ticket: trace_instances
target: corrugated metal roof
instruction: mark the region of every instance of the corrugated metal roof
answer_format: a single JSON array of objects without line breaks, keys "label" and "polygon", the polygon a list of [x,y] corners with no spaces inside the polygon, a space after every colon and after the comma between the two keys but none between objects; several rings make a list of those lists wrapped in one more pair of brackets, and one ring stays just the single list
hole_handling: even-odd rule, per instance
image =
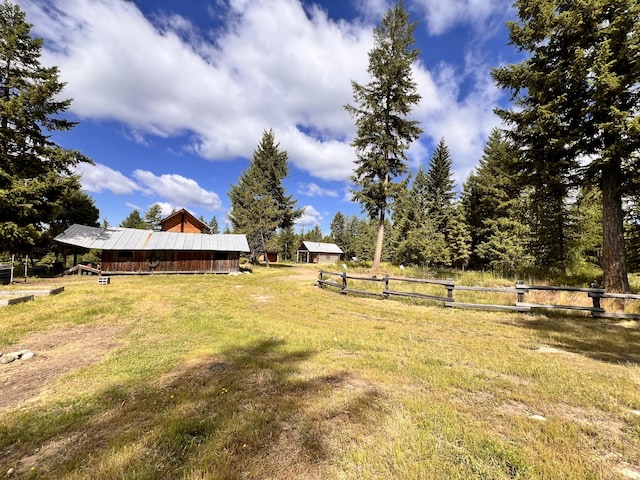
[{"label": "corrugated metal roof", "polygon": [[343,252],[336,244],[328,243],[314,242],[306,241],[301,242],[307,250],[312,253],[327,253],[342,254]]},{"label": "corrugated metal roof", "polygon": [[212,235],[195,233],[163,232],[125,228],[100,228],[74,224],[53,239],[58,242],[89,249],[112,250],[150,250],[221,251],[246,252],[250,251],[245,235],[233,234],[218,234]]}]

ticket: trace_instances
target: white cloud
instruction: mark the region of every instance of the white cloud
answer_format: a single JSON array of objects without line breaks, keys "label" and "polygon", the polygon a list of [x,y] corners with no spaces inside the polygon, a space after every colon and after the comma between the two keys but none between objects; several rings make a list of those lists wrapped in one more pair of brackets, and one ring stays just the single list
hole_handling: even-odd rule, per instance
[{"label": "white cloud", "polygon": [[[330,20],[325,12],[298,0],[229,0],[215,12],[225,12],[223,27],[204,35],[186,18],[170,15],[146,19],[134,3],[118,0],[18,0],[34,27],[34,33],[46,38],[43,62],[60,67],[61,79],[66,82],[65,97],[74,98],[71,109],[82,118],[119,120],[127,125],[127,137],[143,145],[150,144],[149,134],[164,137],[188,134],[191,143],[184,148],[212,160],[228,160],[240,157],[250,158],[263,130],[273,127],[278,140],[294,166],[318,179],[345,181],[352,173],[355,154],[349,143],[356,129],[342,105],[352,102],[351,80],[367,83],[368,52],[373,44],[373,26],[391,3],[384,0],[360,0],[358,4],[365,18],[351,22]],[[498,94],[490,85],[487,68],[469,58],[462,71],[444,63],[430,71],[422,64],[414,65],[414,75],[423,99],[412,115],[423,123],[425,139],[408,153],[414,166],[428,153],[427,144],[445,137],[453,156],[457,176],[462,179],[478,159],[488,131],[497,123],[492,112]],[[429,31],[436,35],[460,24],[484,25],[509,8],[506,0],[415,0],[406,6],[423,10]],[[219,205],[217,195],[197,188],[191,203]],[[474,92],[459,99],[462,84],[472,78]]]},{"label": "white cloud", "polygon": [[367,20],[376,24],[377,24],[391,6],[390,2],[386,0],[356,0],[355,3],[358,10]]},{"label": "white cloud", "polygon": [[81,185],[83,189],[89,192],[97,193],[105,191],[110,191],[118,195],[130,194],[142,189],[133,181],[121,173],[102,164],[97,163],[94,165],[83,163],[78,166],[77,172],[81,177]]},{"label": "white cloud", "polygon": [[138,169],[133,172],[133,177],[141,183],[149,194],[153,194],[170,201],[179,208],[188,205],[194,205],[201,206],[209,210],[215,210],[220,209],[222,205],[219,197],[216,193],[208,191],[199,186],[195,180],[187,178],[177,174],[166,174],[158,176],[149,171]]},{"label": "white cloud", "polygon": [[295,222],[296,226],[306,228],[312,228],[316,225],[319,225],[323,218],[320,212],[317,211],[314,207],[310,205],[303,206],[303,213],[302,217]]},{"label": "white cloud", "polygon": [[339,195],[337,191],[323,188],[315,183],[309,183],[307,184],[299,184],[298,193],[310,197],[338,197]]},{"label": "white cloud", "polygon": [[[68,83],[64,94],[74,99],[71,109],[82,118],[111,119],[126,122],[140,143],[142,133],[166,137],[193,132],[191,149],[206,158],[217,160],[250,155],[261,132],[270,127],[289,132],[295,140],[296,156],[291,159],[298,168],[326,178],[345,178],[352,168],[353,154],[343,140],[353,132],[353,123],[341,106],[351,100],[351,79],[363,79],[366,74],[367,54],[372,42],[371,27],[331,21],[319,8],[304,9],[299,0],[256,0],[249,2],[231,1],[225,28],[215,32],[215,42],[197,36],[197,30],[185,19],[174,15],[155,20],[155,25],[145,18],[133,3],[120,0],[54,0],[50,2],[21,0],[36,33],[47,38],[43,58],[45,63],[59,66],[62,80]],[[306,132],[308,127],[312,133],[321,132],[324,138]]]},{"label": "white cloud", "polygon": [[439,35],[454,27],[467,24],[474,26],[480,32],[491,23],[495,23],[495,17],[498,13],[501,19],[506,11],[508,11],[512,2],[507,0],[416,0],[413,2],[424,10],[424,17],[429,33],[433,35]]}]

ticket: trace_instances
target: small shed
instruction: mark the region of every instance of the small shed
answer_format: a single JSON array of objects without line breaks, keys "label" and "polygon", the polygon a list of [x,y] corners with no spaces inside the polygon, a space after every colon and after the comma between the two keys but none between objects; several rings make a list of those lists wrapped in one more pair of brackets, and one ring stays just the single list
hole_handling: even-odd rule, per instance
[{"label": "small shed", "polygon": [[240,268],[240,253],[250,252],[246,235],[228,234],[210,235],[199,233],[161,232],[127,228],[100,228],[75,224],[53,239],[60,243],[85,249],[102,249],[101,268],[103,274],[147,273],[227,273],[238,272]]},{"label": "small shed", "polygon": [[340,258],[343,252],[336,244],[319,242],[303,241],[297,251],[297,263],[320,263],[324,264],[335,263],[340,260]]},{"label": "small shed", "polygon": [[197,218],[185,209],[180,209],[160,221],[161,231],[167,231],[185,233],[209,233],[209,227],[203,222]]}]

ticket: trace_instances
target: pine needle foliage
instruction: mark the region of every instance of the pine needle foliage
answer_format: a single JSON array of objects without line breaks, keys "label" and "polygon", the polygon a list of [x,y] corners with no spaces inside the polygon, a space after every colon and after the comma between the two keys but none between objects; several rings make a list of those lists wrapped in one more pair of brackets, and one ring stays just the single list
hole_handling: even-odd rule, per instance
[{"label": "pine needle foliage", "polygon": [[384,236],[385,215],[390,209],[390,202],[397,194],[397,185],[393,180],[404,175],[408,172],[406,152],[412,142],[418,138],[422,131],[418,121],[408,119],[412,106],[419,104],[420,96],[410,68],[419,55],[418,49],[412,47],[414,40],[413,34],[416,24],[409,22],[409,16],[401,0],[387,12],[380,25],[374,29],[374,47],[369,53],[369,63],[368,72],[371,80],[366,86],[352,81],[354,105],[344,105],[355,121],[357,133],[352,145],[356,151],[356,166],[352,179],[355,186],[353,198],[361,204],[363,211],[378,222],[378,233],[373,265],[373,271],[379,267]]},{"label": "pine needle foliage", "polygon": [[569,179],[579,186],[588,184],[597,185],[602,193],[603,223],[603,286],[612,291],[629,291],[625,255],[622,195],[635,176],[640,155],[640,91],[637,86],[640,76],[640,4],[635,0],[584,0],[568,2],[563,0],[516,0],[519,21],[509,23],[511,45],[528,55],[522,62],[494,69],[493,76],[499,86],[510,90],[514,108],[496,111],[510,125],[514,140],[524,155],[523,169],[538,173],[539,178],[548,178],[554,175]]},{"label": "pine needle foliage", "polygon": [[26,15],[18,6],[6,0],[0,6],[0,251],[23,254],[31,252],[46,228],[65,214],[63,203],[69,199],[70,192],[79,190],[79,183],[73,173],[78,163],[91,161],[79,152],[65,149],[53,142],[50,137],[52,132],[70,130],[76,125],[60,116],[70,107],[71,100],[59,99],[65,84],[59,81],[58,67],[43,67],[40,63],[42,40],[31,37],[31,25],[26,22]]},{"label": "pine needle foliage", "polygon": [[[292,227],[296,219],[302,215],[302,210],[296,207],[297,201],[293,199],[291,195],[287,195],[282,180],[288,176],[288,152],[280,150],[273,129],[264,132],[260,142],[254,151],[251,165],[241,175],[237,185],[232,185],[229,195],[231,210],[229,216],[234,232],[246,234],[251,252],[251,261],[255,261],[259,255],[267,253],[268,245],[279,229],[285,230]],[[268,256],[264,256],[268,265]]]}]

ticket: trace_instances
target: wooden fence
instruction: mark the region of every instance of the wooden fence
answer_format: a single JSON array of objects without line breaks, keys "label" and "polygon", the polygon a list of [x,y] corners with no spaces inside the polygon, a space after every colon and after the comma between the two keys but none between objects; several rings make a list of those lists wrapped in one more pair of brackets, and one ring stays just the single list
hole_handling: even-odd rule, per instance
[{"label": "wooden fence", "polygon": [[[479,287],[456,285],[453,280],[424,279],[385,276],[381,277],[361,277],[349,275],[345,272],[339,273],[320,270],[317,285],[321,288],[326,286],[336,288],[343,294],[371,295],[386,298],[393,296],[409,297],[427,300],[443,302],[445,307],[528,312],[534,309],[554,309],[586,311],[594,317],[621,318],[626,319],[640,319],[640,314],[608,311],[602,306],[601,299],[640,300],[640,295],[606,293],[606,291],[594,284],[587,288],[553,286],[529,285],[519,282],[513,287]],[[557,293],[561,292],[578,293],[585,293],[592,303],[588,305],[544,303],[529,302],[525,301],[525,295],[536,291]],[[514,295],[516,301],[510,304],[484,303],[474,303],[455,301],[454,292],[468,291]],[[442,295],[431,293],[402,290],[401,284],[435,285],[443,288]],[[382,285],[381,290],[350,288],[355,281],[376,283]]]}]

